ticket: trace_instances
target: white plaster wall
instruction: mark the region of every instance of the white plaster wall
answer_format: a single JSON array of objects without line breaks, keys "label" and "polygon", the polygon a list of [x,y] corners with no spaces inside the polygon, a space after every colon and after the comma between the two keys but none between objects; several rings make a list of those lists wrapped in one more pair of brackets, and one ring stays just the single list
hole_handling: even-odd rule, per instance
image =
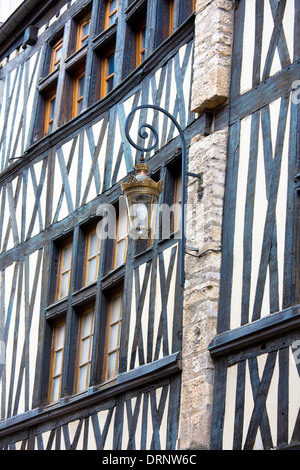
[{"label": "white plaster wall", "polygon": [[22,0],[0,0],[0,23],[4,23],[9,17],[23,2]]}]

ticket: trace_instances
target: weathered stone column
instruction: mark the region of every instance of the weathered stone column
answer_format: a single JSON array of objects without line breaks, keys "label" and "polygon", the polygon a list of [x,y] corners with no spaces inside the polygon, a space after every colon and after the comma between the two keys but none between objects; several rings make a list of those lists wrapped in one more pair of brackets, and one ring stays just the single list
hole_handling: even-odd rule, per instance
[{"label": "weathered stone column", "polygon": [[[213,121],[211,132],[208,136],[197,135],[189,147],[189,172],[204,174],[202,181],[189,177],[187,189],[187,245],[198,248],[198,256],[192,251],[185,258],[185,286],[184,293],[181,409],[178,448],[183,449],[209,449],[213,388],[214,366],[208,351],[208,345],[216,333],[220,280],[221,256],[221,239],[228,131],[227,127],[214,132]],[[226,104],[229,92],[234,10],[234,0],[197,0],[195,32],[194,69],[192,96],[192,110],[200,114],[208,110],[213,116],[216,108]]]}]

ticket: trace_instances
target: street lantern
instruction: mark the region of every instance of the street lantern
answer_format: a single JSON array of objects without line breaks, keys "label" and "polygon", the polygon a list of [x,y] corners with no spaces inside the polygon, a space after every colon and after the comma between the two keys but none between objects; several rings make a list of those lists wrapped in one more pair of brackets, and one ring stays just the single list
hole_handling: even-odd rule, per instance
[{"label": "street lantern", "polygon": [[121,182],[121,187],[124,194],[128,210],[130,235],[134,238],[140,240],[146,239],[154,235],[157,210],[159,196],[162,190],[163,185],[163,181],[156,182],[149,177],[147,173],[149,169],[149,165],[145,164],[143,160],[135,166],[136,174],[130,176],[128,181],[125,183]]}]

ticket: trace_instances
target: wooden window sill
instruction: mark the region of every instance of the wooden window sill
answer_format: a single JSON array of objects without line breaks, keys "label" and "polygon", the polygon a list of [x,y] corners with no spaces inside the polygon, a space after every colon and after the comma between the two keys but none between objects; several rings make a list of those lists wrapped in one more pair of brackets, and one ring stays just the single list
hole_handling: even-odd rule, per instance
[{"label": "wooden window sill", "polygon": [[117,20],[116,23],[115,23],[110,26],[105,30],[100,33],[100,34],[93,38],[92,42],[94,43],[93,46],[93,51],[97,52],[98,53],[108,45],[111,41],[115,40],[117,28]]}]

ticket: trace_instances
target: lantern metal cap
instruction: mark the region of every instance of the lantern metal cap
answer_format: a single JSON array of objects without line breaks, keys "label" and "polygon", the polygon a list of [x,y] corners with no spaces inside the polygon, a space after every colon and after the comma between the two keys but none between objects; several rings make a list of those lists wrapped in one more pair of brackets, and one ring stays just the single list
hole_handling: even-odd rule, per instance
[{"label": "lantern metal cap", "polygon": [[163,180],[161,180],[157,183],[147,175],[149,169],[149,165],[144,163],[140,163],[135,165],[136,175],[131,175],[126,183],[121,182],[121,188],[125,195],[131,195],[135,193],[148,194],[155,196],[158,198],[162,190],[163,184]]}]

